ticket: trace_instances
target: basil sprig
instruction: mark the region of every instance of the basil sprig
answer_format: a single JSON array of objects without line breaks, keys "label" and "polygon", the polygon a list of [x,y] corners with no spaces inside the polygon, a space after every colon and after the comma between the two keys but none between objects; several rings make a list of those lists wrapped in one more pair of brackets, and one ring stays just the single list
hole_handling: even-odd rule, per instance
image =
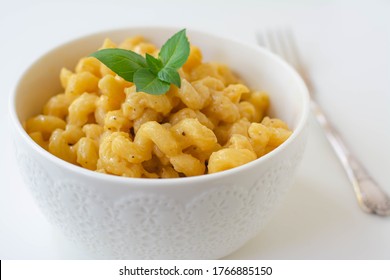
[{"label": "basil sprig", "polygon": [[132,51],[116,48],[105,49],[92,53],[91,56],[96,58],[118,75],[127,81],[133,82],[136,86],[136,90],[155,95],[160,95],[167,92],[172,84],[180,88],[181,84],[180,76],[177,70],[187,61],[190,51],[190,47],[185,28],[175,34],[165,42],[156,58],[148,54],[144,57]]}]

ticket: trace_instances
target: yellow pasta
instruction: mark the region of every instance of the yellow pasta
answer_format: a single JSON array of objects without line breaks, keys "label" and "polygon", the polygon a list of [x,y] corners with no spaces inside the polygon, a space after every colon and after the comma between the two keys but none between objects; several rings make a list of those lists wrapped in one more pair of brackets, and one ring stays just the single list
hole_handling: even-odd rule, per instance
[{"label": "yellow pasta", "polygon": [[68,97],[72,100],[84,93],[94,93],[98,92],[98,86],[99,78],[95,76],[89,72],[80,72],[82,73],[77,73],[73,74],[70,76],[65,89],[65,93],[67,97]]},{"label": "yellow pasta", "polygon": [[[188,59],[179,71],[181,82],[181,88],[172,85],[165,95],[152,95],[142,92],[137,92],[134,84],[121,78],[95,58],[91,57],[81,58],[72,71],[66,68],[61,69],[59,76],[63,91],[51,97],[43,107],[42,113],[27,120],[24,125],[26,131],[35,142],[59,158],[84,168],[106,174],[131,177],[148,178],[174,178],[214,173],[240,166],[256,159],[276,148],[289,138],[292,132],[282,120],[268,117],[267,113],[270,103],[268,93],[261,91],[253,91],[225,65],[214,62],[203,62],[202,51],[198,47],[191,45]],[[134,51],[144,56],[147,53],[154,56],[158,56],[159,48],[141,36],[133,36],[118,44],[108,39],[104,41],[100,49],[117,47]]]},{"label": "yellow pasta", "polygon": [[181,120],[190,118],[192,119],[196,119],[203,125],[212,130],[214,129],[214,125],[206,115],[199,111],[190,109],[191,108],[184,108],[175,113],[171,114],[169,118],[170,123],[173,125],[181,121]]},{"label": "yellow pasta", "polygon": [[177,91],[177,95],[184,104],[189,108],[195,110],[199,110],[203,108],[207,105],[209,101],[210,95],[209,91],[197,91],[186,79],[182,79],[181,84],[181,88]]},{"label": "yellow pasta", "polygon": [[165,178],[178,178],[179,176],[179,174],[173,167],[169,166],[163,166],[159,174],[161,175],[158,177]]},{"label": "yellow pasta", "polygon": [[168,115],[173,108],[172,103],[168,95],[169,94],[160,95],[156,96],[142,92],[136,92],[135,85],[125,89],[126,97],[125,101],[122,104],[122,109],[125,116],[132,120],[139,118],[147,107],[163,115]]},{"label": "yellow pasta", "polygon": [[141,126],[143,124],[147,122],[152,121],[161,122],[163,118],[162,119],[162,114],[159,113],[152,109],[148,108],[146,108],[140,117],[134,120],[133,128],[135,133],[137,133],[137,132]]},{"label": "yellow pasta", "polygon": [[101,77],[100,67],[100,63],[96,58],[92,57],[85,57],[87,58],[82,58],[78,63],[75,68],[75,72],[77,73],[84,72],[89,72],[94,75],[98,77]]},{"label": "yellow pasta", "polygon": [[108,74],[103,77],[99,80],[98,86],[100,90],[102,95],[107,96],[107,110],[115,110],[120,109],[121,105],[125,101],[126,96],[124,92],[125,88],[132,85],[132,83],[127,82],[118,76],[114,76],[110,74]]},{"label": "yellow pasta", "polygon": [[29,136],[39,145],[46,150],[48,150],[48,141],[45,141],[41,132],[39,131],[35,131],[37,132],[33,132],[29,133]]},{"label": "yellow pasta", "polygon": [[238,107],[240,115],[241,118],[245,118],[249,120],[251,122],[255,122],[257,115],[258,115],[255,107],[253,104],[247,101],[241,101],[243,102],[239,102]]},{"label": "yellow pasta", "polygon": [[124,116],[122,111],[120,110],[116,110],[114,111],[110,111],[105,115],[104,124],[104,130],[115,131],[121,131],[128,132],[132,126],[132,122],[127,118]]},{"label": "yellow pasta", "polygon": [[205,170],[205,164],[203,163],[198,159],[189,154],[181,153],[183,154],[176,155],[171,157],[171,162],[173,166],[173,167],[177,172],[182,173],[186,176],[195,176],[204,174]]},{"label": "yellow pasta", "polygon": [[256,159],[256,154],[253,152],[247,149],[224,148],[214,153],[210,156],[208,167],[208,173],[214,173],[222,171],[236,167],[252,161]]},{"label": "yellow pasta", "polygon": [[208,116],[213,119],[215,119],[219,122],[232,123],[236,121],[240,118],[240,114],[239,107],[235,104],[226,96],[221,92],[216,91],[212,95],[212,99],[211,103],[203,112]]},{"label": "yellow pasta", "polygon": [[202,54],[199,48],[195,46],[191,46],[190,49],[190,53],[188,58],[186,62],[183,66],[183,70],[187,72],[191,72],[192,70],[193,69],[198,66],[202,63]]},{"label": "yellow pasta", "polygon": [[141,164],[137,164],[131,163],[127,161],[123,158],[117,152],[113,151],[112,143],[115,138],[119,134],[124,136],[127,134],[123,132],[119,132],[111,133],[108,132],[103,134],[100,140],[99,151],[99,158],[97,164],[97,169],[105,173],[122,176],[133,177],[142,177],[143,173],[143,168]]},{"label": "yellow pasta", "polygon": [[43,139],[48,139],[55,129],[64,129],[66,125],[66,122],[60,118],[56,117],[57,116],[43,115],[38,115],[26,121],[25,126],[26,131],[30,134],[34,132],[39,132],[43,135]]},{"label": "yellow pasta", "polygon": [[65,119],[68,114],[68,108],[72,100],[63,93],[54,96],[50,98],[48,102],[45,105],[43,109],[43,114],[45,115],[49,115],[58,117],[62,119]]},{"label": "yellow pasta", "polygon": [[71,163],[76,164],[77,162],[76,160],[77,156],[76,152],[70,144],[69,146],[68,140],[62,129],[56,129],[51,135],[48,148],[49,152],[58,157],[62,159]]},{"label": "yellow pasta", "polygon": [[96,141],[90,138],[86,137],[82,137],[77,143],[76,149],[77,157],[76,161],[81,166],[91,170],[96,170],[98,157],[99,156],[98,151],[98,145]]},{"label": "yellow pasta", "polygon": [[70,79],[73,74],[72,71],[71,71],[66,68],[62,68],[60,72],[60,81],[63,88],[66,89],[68,85]]},{"label": "yellow pasta", "polygon": [[96,103],[98,98],[95,94],[83,93],[82,95],[78,97],[70,104],[69,109],[68,123],[73,125],[82,126],[87,123],[90,115],[93,115],[96,109]]},{"label": "yellow pasta", "polygon": [[134,51],[135,46],[136,46],[141,43],[145,41],[145,38],[142,36],[138,36],[131,37],[124,40],[119,46],[119,48],[130,50]]},{"label": "yellow pasta", "polygon": [[104,132],[104,128],[101,126],[97,124],[87,124],[82,127],[82,129],[83,133],[89,138],[94,140],[99,141],[100,137],[103,133]]},{"label": "yellow pasta", "polygon": [[244,85],[242,84],[229,84],[223,91],[224,95],[226,95],[232,102],[238,104],[241,99],[241,97],[243,94],[250,93],[249,89]]}]

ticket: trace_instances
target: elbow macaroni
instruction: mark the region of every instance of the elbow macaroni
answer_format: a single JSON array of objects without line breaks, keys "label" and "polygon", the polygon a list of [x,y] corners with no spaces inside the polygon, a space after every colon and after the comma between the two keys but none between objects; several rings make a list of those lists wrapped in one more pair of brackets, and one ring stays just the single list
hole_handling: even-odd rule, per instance
[{"label": "elbow macaroni", "polygon": [[[76,165],[103,173],[122,176],[148,178],[173,178],[199,175],[218,172],[239,166],[254,160],[273,150],[285,141],[292,133],[286,124],[278,119],[272,119],[266,116],[270,102],[267,93],[251,90],[238,79],[227,66],[216,63],[202,63],[202,53],[198,47],[191,46],[189,58],[179,71],[181,78],[181,89],[173,85],[165,95],[156,96],[137,91],[134,85],[118,76],[95,58],[89,57],[80,59],[74,71],[64,68],[60,72],[60,79],[63,91],[49,99],[43,108],[43,113],[25,121],[25,130],[35,142],[51,153],[64,160]],[[125,39],[118,47],[131,50],[143,55],[147,53],[155,56],[159,53],[157,47],[140,36]],[[101,48],[117,47],[115,43],[106,38]]]}]

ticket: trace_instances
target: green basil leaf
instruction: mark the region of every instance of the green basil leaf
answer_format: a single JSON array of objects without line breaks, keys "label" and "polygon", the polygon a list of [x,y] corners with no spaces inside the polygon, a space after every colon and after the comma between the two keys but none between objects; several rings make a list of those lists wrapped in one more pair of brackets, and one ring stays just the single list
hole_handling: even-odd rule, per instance
[{"label": "green basil leaf", "polygon": [[146,54],[146,60],[147,64],[152,72],[155,74],[157,74],[163,67],[163,65],[162,61],[152,56],[147,53]]},{"label": "green basil leaf", "polygon": [[162,46],[160,51],[159,56],[165,67],[169,67],[171,68],[178,69],[187,61],[190,51],[190,45],[187,37],[186,36],[186,30],[184,29],[174,35]]},{"label": "green basil leaf", "polygon": [[150,69],[142,68],[140,68],[135,72],[134,77],[134,82],[136,86],[136,90],[155,95],[160,95],[166,93],[169,89],[171,84],[160,80]]},{"label": "green basil leaf", "polygon": [[114,72],[120,76],[127,81],[133,82],[133,77],[135,72],[140,69],[148,67],[145,58],[138,54],[129,50],[113,48],[108,49],[103,49],[93,53],[90,56],[97,58],[99,60]]},{"label": "green basil leaf", "polygon": [[181,87],[181,79],[177,70],[187,61],[190,51],[190,47],[185,28],[171,37],[162,47],[158,59],[148,54],[144,57],[134,52],[127,50],[114,48],[101,50],[89,55],[99,60],[114,72],[126,80],[135,83],[137,90],[156,95],[163,94],[169,90],[171,84]]},{"label": "green basil leaf", "polygon": [[169,67],[165,67],[159,71],[158,74],[158,78],[163,81],[172,84],[176,85],[179,89],[181,85],[181,79],[179,73],[174,69]]}]

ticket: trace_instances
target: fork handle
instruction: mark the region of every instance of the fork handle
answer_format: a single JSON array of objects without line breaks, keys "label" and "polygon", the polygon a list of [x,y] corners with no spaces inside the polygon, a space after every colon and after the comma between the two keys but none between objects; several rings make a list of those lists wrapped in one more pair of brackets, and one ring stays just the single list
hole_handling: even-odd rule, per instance
[{"label": "fork handle", "polygon": [[379,186],[359,161],[353,156],[336,130],[330,123],[322,110],[314,100],[311,100],[311,106],[317,120],[323,128],[326,136],[340,161],[353,187],[359,205],[365,212],[377,214],[382,216],[386,216],[390,214],[389,198],[387,195]]}]

